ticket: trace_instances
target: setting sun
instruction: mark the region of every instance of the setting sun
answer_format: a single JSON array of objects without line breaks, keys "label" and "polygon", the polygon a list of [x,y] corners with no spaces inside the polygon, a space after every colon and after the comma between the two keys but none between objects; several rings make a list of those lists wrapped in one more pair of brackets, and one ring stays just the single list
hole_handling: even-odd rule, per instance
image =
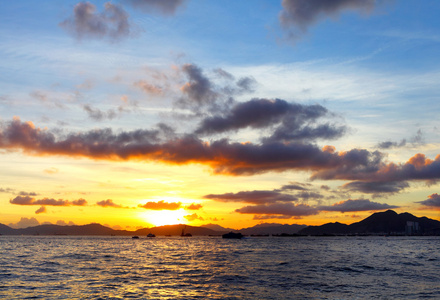
[{"label": "setting sun", "polygon": [[142,213],[142,218],[152,225],[156,226],[171,225],[183,223],[186,221],[183,216],[187,213],[182,209],[178,209],[180,210],[175,210],[173,211],[167,210],[147,212]]}]

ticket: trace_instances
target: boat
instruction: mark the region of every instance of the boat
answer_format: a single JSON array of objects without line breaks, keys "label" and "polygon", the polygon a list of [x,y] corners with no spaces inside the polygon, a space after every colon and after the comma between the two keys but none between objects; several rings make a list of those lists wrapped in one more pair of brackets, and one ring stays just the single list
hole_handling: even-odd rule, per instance
[{"label": "boat", "polygon": [[147,236],[147,237],[152,238],[153,237],[157,237],[152,233],[150,232]]},{"label": "boat", "polygon": [[186,224],[185,226],[182,230],[181,235],[183,237],[192,237],[192,234],[190,233],[185,233]]},{"label": "boat", "polygon": [[235,233],[231,231],[232,232],[227,233],[222,235],[222,238],[231,239],[240,239],[244,237],[241,233]]},{"label": "boat", "polygon": [[137,235],[133,236],[132,235],[132,239],[139,239],[139,236],[135,236]]}]

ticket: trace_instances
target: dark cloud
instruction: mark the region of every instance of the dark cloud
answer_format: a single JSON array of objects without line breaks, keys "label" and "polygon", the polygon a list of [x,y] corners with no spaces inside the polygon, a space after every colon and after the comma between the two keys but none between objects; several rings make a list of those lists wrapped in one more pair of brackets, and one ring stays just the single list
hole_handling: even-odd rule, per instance
[{"label": "dark cloud", "polygon": [[325,197],[323,195],[316,192],[304,191],[296,194],[294,195],[297,197],[304,200],[317,199],[321,199]]},{"label": "dark cloud", "polygon": [[198,210],[202,208],[203,206],[201,204],[197,204],[193,203],[190,205],[185,207],[185,209],[190,210]]},{"label": "dark cloud", "polygon": [[164,15],[174,15],[179,8],[182,7],[186,0],[123,0],[123,2],[131,5],[135,8],[140,10],[146,13],[154,13],[158,12]]},{"label": "dark cloud", "polygon": [[377,146],[380,150],[381,149],[402,148],[410,144],[413,146],[420,144],[423,144],[423,134],[421,130],[419,129],[415,135],[411,138],[410,138],[408,143],[406,139],[402,139],[400,142],[396,142],[388,141],[379,143]]},{"label": "dark cloud", "polygon": [[8,188],[0,188],[0,193],[13,193],[15,192],[14,189]]},{"label": "dark cloud", "polygon": [[182,66],[182,72],[187,76],[188,80],[181,88],[181,90],[186,97],[179,100],[179,104],[183,107],[187,107],[187,106],[196,108],[202,106],[213,106],[215,103],[219,95],[214,89],[214,86],[210,79],[204,75],[202,69],[197,66],[193,64],[186,64]]},{"label": "dark cloud", "polygon": [[162,201],[154,202],[147,202],[147,203],[143,205],[139,204],[138,207],[140,207],[151,210],[177,210],[181,208],[182,207],[181,202],[164,202],[164,200],[160,200]]},{"label": "dark cloud", "polygon": [[18,195],[21,196],[37,196],[38,194],[34,192],[30,192],[20,191]]},{"label": "dark cloud", "polygon": [[281,193],[276,191],[254,190],[255,191],[243,191],[236,193],[215,194],[211,194],[203,196],[203,198],[223,202],[238,202],[258,204],[264,204],[278,202],[291,202],[299,200],[292,195],[286,194]]},{"label": "dark cloud", "polygon": [[83,206],[87,205],[87,201],[84,199],[80,199],[71,201],[62,199],[45,198],[36,200],[36,199],[30,196],[18,196],[13,199],[9,200],[11,204],[22,205],[38,205],[59,206]]},{"label": "dark cloud", "polygon": [[201,121],[195,133],[204,135],[235,131],[246,128],[260,129],[261,128],[274,128],[272,135],[263,139],[267,142],[278,141],[296,141],[322,139],[332,139],[339,138],[345,133],[346,129],[344,125],[321,124],[317,124],[318,119],[331,116],[327,109],[319,105],[303,105],[295,103],[290,103],[284,100],[278,99],[273,100],[265,99],[252,99],[252,100],[235,104],[225,116],[219,115],[208,117]]},{"label": "dark cloud", "polygon": [[298,182],[293,182],[287,185],[283,185],[279,190],[296,190],[305,191],[309,190],[310,184],[306,184]]},{"label": "dark cloud", "polygon": [[341,12],[349,10],[358,11],[362,13],[369,13],[380,3],[386,1],[368,0],[299,0],[282,0],[283,9],[280,14],[279,19],[283,28],[289,30],[290,36],[292,38],[298,38],[302,35],[307,32],[310,26],[325,18],[338,16]]},{"label": "dark cloud", "polygon": [[336,203],[331,206],[322,206],[318,207],[319,210],[324,211],[337,211],[343,213],[348,212],[369,211],[373,211],[391,209],[398,208],[398,206],[390,205],[383,203],[373,202],[367,199],[363,199],[353,200],[350,199]]},{"label": "dark cloud", "polygon": [[400,148],[406,146],[407,142],[406,143],[406,139],[402,139],[400,142],[396,142],[388,141],[382,142],[377,145],[378,148],[383,149]]},{"label": "dark cloud", "polygon": [[[221,69],[213,69],[214,78],[207,77],[201,68],[194,64],[186,64],[181,67],[181,71],[184,76],[186,81],[181,88],[183,96],[176,101],[175,105],[180,108],[189,108],[197,113],[205,112],[216,113],[225,112],[229,111],[231,106],[235,103],[234,97],[246,93],[252,92],[257,82],[251,77],[243,77],[236,81],[233,75]],[[216,81],[219,77],[224,80]]]},{"label": "dark cloud", "polygon": [[276,215],[254,215],[253,218],[253,220],[260,220],[277,219],[290,219],[294,218],[294,216]]},{"label": "dark cloud", "polygon": [[60,26],[79,39],[90,38],[94,38],[101,39],[105,38],[114,41],[116,41],[127,37],[132,33],[128,19],[129,17],[123,8],[110,2],[104,3],[104,12],[96,12],[96,6],[88,2],[81,2],[76,4],[73,11],[73,15],[61,23]]},{"label": "dark cloud", "polygon": [[117,117],[121,111],[122,110],[117,111],[113,109],[110,109],[106,111],[103,111],[99,109],[95,108],[90,105],[86,104],[87,105],[83,105],[83,108],[87,113],[90,118],[96,121],[101,121],[106,119],[111,120]]},{"label": "dark cloud", "polygon": [[40,208],[35,211],[35,214],[46,213],[47,211],[46,212],[46,208],[45,206],[41,206]]},{"label": "dark cloud", "polygon": [[371,182],[353,181],[355,182],[350,182],[343,185],[343,188],[348,190],[357,192],[378,194],[385,193],[396,193],[410,186],[406,181],[400,181],[394,182],[396,181],[386,182]]},{"label": "dark cloud", "polygon": [[425,206],[437,209],[440,209],[440,195],[439,195],[436,193],[435,193],[428,196],[428,199],[421,201],[415,203],[419,203]]},{"label": "dark cloud", "polygon": [[[18,150],[35,155],[65,155],[75,157],[86,157],[94,159],[159,161],[164,163],[179,164],[197,163],[209,166],[216,174],[241,175],[252,175],[274,171],[300,170],[312,171],[311,179],[358,181],[363,182],[374,182],[383,190],[388,186],[383,182],[397,182],[394,186],[404,188],[406,184],[401,182],[416,180],[434,182],[440,179],[440,155],[433,160],[419,153],[404,164],[386,163],[384,154],[378,151],[373,152],[363,149],[353,149],[348,151],[338,152],[331,145],[320,148],[316,145],[303,142],[272,142],[264,141],[258,144],[249,142],[245,143],[231,142],[226,138],[208,142],[193,135],[177,136],[172,128],[164,124],[160,124],[153,130],[138,130],[115,133],[110,129],[103,129],[65,135],[56,134],[46,129],[37,128],[30,122],[22,122],[16,118],[12,121],[3,123],[0,127],[0,149]],[[360,184],[355,183],[350,186],[360,188]]]},{"label": "dark cloud", "polygon": [[242,208],[236,209],[235,211],[242,214],[270,215],[276,215],[298,217],[303,216],[316,215],[319,211],[315,208],[307,205],[301,204],[296,205],[291,203],[273,203],[271,204],[265,204],[250,206],[246,206]]},{"label": "dark cloud", "polygon": [[184,218],[191,222],[192,221],[197,220],[204,221],[204,218],[200,216],[199,216],[195,213],[190,215],[185,215]]},{"label": "dark cloud", "polygon": [[[402,164],[388,163],[383,162],[380,155],[374,153],[361,153],[367,150],[363,150],[353,159],[359,162],[358,168],[347,168],[344,166],[339,166],[329,171],[319,171],[314,174],[314,178],[326,179],[355,180],[369,182],[400,182],[412,180],[423,180],[432,182],[440,179],[440,154],[433,160],[428,158],[423,154],[419,153],[410,158],[407,162]],[[403,182],[400,186],[407,187]]]}]

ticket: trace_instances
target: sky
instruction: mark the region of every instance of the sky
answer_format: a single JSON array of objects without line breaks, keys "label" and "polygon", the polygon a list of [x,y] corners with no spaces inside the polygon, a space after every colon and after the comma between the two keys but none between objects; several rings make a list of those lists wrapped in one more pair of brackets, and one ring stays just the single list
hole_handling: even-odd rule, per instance
[{"label": "sky", "polygon": [[329,222],[356,223],[372,213],[391,209],[440,220],[440,125],[438,121],[440,110],[440,37],[439,0],[299,0],[207,1],[197,0],[31,1],[0,1],[0,223],[17,228],[42,224],[79,225],[97,222],[114,228],[132,230],[139,228],[182,223],[195,226],[211,223],[238,229],[264,223],[320,225]]}]

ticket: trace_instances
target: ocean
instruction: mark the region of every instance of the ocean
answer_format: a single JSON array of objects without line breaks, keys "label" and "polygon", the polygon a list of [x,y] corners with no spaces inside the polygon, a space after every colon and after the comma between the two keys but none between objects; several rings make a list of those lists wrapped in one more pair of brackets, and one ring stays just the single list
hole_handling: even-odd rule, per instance
[{"label": "ocean", "polygon": [[22,236],[0,236],[0,298],[7,299],[414,299],[425,298],[440,299],[440,237],[251,237],[240,240],[229,240],[218,237],[162,237],[133,239],[129,237]]}]

